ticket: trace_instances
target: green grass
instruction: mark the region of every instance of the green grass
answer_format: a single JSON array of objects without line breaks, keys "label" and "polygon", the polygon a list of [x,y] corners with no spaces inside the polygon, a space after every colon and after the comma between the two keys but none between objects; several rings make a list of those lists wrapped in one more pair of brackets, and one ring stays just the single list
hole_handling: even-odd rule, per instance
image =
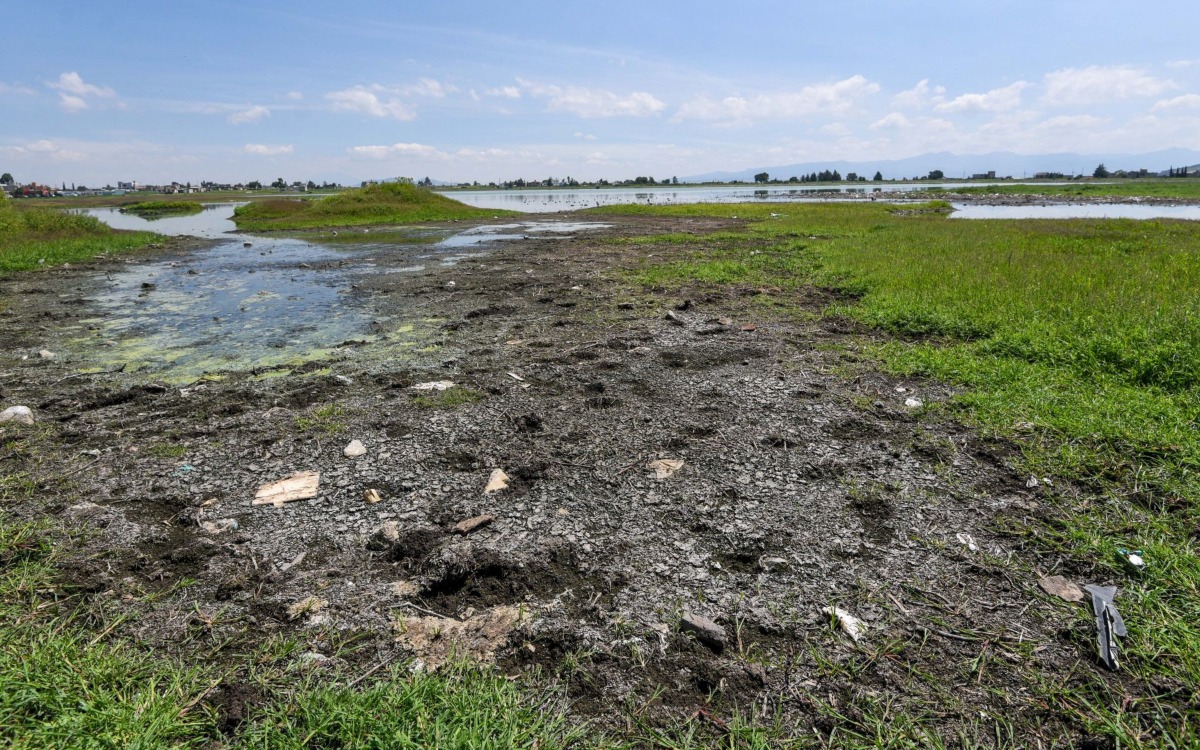
[{"label": "green grass", "polygon": [[991,194],[1014,195],[1022,194],[1039,195],[1093,197],[1107,196],[1116,197],[1142,197],[1200,199],[1200,178],[1144,178],[1130,179],[1106,178],[1095,182],[1083,181],[1064,183],[1022,184],[983,186],[968,186],[950,188],[953,192],[971,194]]},{"label": "green grass", "polygon": [[514,212],[472,208],[460,202],[409,183],[398,182],[372,185],[320,199],[278,199],[255,202],[236,209],[234,219],[240,229],[252,231],[369,225],[399,224],[460,219],[489,218],[499,215],[510,215]]},{"label": "green grass", "polygon": [[415,406],[425,409],[453,409],[463,405],[474,403],[481,400],[485,397],[483,393],[472,389],[460,386],[456,386],[445,390],[416,396],[411,400]]},{"label": "green grass", "polygon": [[301,431],[316,431],[331,434],[339,432],[346,428],[346,424],[342,419],[345,410],[338,404],[328,404],[313,409],[309,414],[296,417],[294,421],[295,427]]},{"label": "green grass", "polygon": [[[936,214],[907,215],[882,205],[828,204],[808,206],[629,207],[629,213],[739,216],[748,221],[740,241],[726,236],[707,244],[666,236],[657,238],[663,247],[629,275],[643,285],[667,288],[700,285],[752,285],[780,291],[772,295],[785,305],[791,292],[812,284],[840,293],[824,314],[847,316],[891,335],[860,343],[885,369],[906,376],[924,376],[960,385],[960,395],[942,409],[990,434],[1009,438],[1023,451],[1023,471],[1077,482],[1082,493],[1058,497],[1055,523],[1009,530],[1032,543],[1070,555],[1098,578],[1117,577],[1130,636],[1125,640],[1127,672],[1146,686],[1163,679],[1200,685],[1200,563],[1196,557],[1200,517],[1200,253],[1200,224],[1194,222],[1111,220],[952,220]],[[1150,736],[1121,706],[1121,697],[1097,678],[1071,686],[1034,685],[1038,692],[1053,692],[1054,704],[1094,731],[1136,748]],[[1149,711],[1164,737],[1184,741],[1199,718],[1195,705],[1152,702]],[[1138,580],[1124,577],[1114,555],[1118,546],[1144,550],[1150,566]]]},{"label": "green grass", "polygon": [[120,213],[131,213],[144,218],[150,219],[180,215],[190,215],[202,212],[204,209],[203,205],[195,201],[167,201],[158,200],[154,201],[144,201],[120,207]]},{"label": "green grass", "polygon": [[162,237],[148,232],[120,232],[112,229],[93,217],[73,214],[46,208],[18,208],[9,199],[0,199],[0,274],[36,269],[40,267],[87,260],[110,253],[126,252],[143,248]]}]

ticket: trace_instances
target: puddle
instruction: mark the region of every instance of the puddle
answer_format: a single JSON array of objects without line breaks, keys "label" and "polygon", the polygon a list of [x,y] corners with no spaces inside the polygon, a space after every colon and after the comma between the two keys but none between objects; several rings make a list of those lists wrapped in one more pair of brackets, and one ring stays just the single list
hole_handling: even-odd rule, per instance
[{"label": "puddle", "polygon": [[949,217],[957,219],[1076,219],[1080,218],[1099,219],[1169,219],[1200,220],[1200,206],[1149,205],[1129,203],[1125,204],[1061,204],[1005,206],[965,204],[952,204],[955,210]]},{"label": "puddle", "polygon": [[238,230],[232,219],[233,209],[245,203],[206,203],[201,213],[183,216],[170,216],[154,219],[147,219],[131,214],[123,214],[116,208],[82,209],[78,212],[95,217],[114,228],[127,230],[150,231],[172,236],[187,235],[211,239],[220,238]]},{"label": "puddle", "polygon": [[[496,242],[534,236],[552,237],[609,226],[604,224],[568,222],[526,222],[472,228],[461,232],[428,229],[368,231],[330,233],[327,243],[282,237],[237,236],[183,258],[130,264],[121,270],[93,277],[100,290],[89,298],[94,313],[80,322],[68,347],[83,360],[80,370],[95,371],[121,368],[173,383],[187,383],[220,371],[253,370],[260,378],[286,374],[297,365],[327,357],[343,344],[361,345],[387,341],[390,357],[401,351],[422,351],[433,325],[417,321],[383,317],[373,310],[369,300],[350,293],[354,280],[368,274],[421,272],[431,264],[446,266],[487,252]],[[218,230],[232,213],[233,204],[222,204],[224,211],[212,210],[200,224],[187,227],[204,235]],[[128,215],[90,211],[115,225],[133,225]],[[133,218],[158,230],[160,223]],[[177,217],[182,222],[200,217]]]}]

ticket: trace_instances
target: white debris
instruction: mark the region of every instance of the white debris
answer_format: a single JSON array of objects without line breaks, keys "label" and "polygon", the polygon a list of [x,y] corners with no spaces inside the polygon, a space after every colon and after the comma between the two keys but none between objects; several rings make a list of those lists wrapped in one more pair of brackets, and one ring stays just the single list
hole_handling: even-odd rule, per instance
[{"label": "white debris", "polygon": [[853,641],[858,642],[865,631],[865,624],[860,620],[841,608],[837,607],[824,607],[821,611],[825,614],[835,617],[838,621],[840,627]]},{"label": "white debris", "polygon": [[320,476],[320,472],[299,472],[282,480],[262,486],[258,489],[252,504],[257,505],[271,504],[278,508],[283,506],[285,502],[312,498],[317,495]]},{"label": "white debris", "polygon": [[1036,476],[1032,476],[1026,481],[1025,486],[1031,489],[1038,487],[1040,483]]},{"label": "white debris", "polygon": [[442,391],[456,386],[454,382],[446,380],[442,380],[440,381],[434,381],[415,384],[411,388],[415,390],[431,390]]},{"label": "white debris", "polygon": [[508,484],[510,479],[506,473],[501,469],[493,470],[485,487],[484,494],[493,494],[508,488]]},{"label": "white debris", "polygon": [[681,459],[658,459],[648,463],[647,467],[655,472],[655,479],[662,480],[668,478],[678,471],[685,465],[685,461]]},{"label": "white debris", "polygon": [[199,524],[202,530],[211,534],[219,534],[228,531],[236,531],[239,527],[237,520],[232,518],[225,518],[212,521],[203,521]]},{"label": "white debris", "polygon": [[349,458],[353,458],[361,456],[367,453],[367,449],[363,443],[359,440],[355,439],[348,444],[343,451],[345,456]]},{"label": "white debris", "polygon": [[975,552],[979,551],[979,547],[971,535],[966,533],[958,533],[956,536],[958,542],[968,548],[970,552]]},{"label": "white debris", "polygon": [[43,349],[39,353],[39,357],[43,359],[53,359],[57,356],[53,351]]},{"label": "white debris", "polygon": [[904,404],[906,408],[913,409],[917,409],[923,407],[924,403],[919,399],[914,397],[910,397],[905,400]]},{"label": "white debris", "polygon": [[32,412],[28,406],[12,406],[0,413],[0,423],[12,421],[19,424],[32,425],[34,422]]},{"label": "white debris", "polygon": [[363,497],[364,501],[368,504],[373,504],[381,502],[382,499],[381,494],[377,489],[371,488],[364,490]]}]

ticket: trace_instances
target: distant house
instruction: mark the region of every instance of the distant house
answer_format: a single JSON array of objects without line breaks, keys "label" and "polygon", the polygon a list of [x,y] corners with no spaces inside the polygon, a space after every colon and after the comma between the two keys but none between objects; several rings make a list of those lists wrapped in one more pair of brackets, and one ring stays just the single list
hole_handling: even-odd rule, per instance
[{"label": "distant house", "polygon": [[972,174],[971,179],[996,179],[996,173],[994,170],[990,170],[989,172],[983,173]]}]

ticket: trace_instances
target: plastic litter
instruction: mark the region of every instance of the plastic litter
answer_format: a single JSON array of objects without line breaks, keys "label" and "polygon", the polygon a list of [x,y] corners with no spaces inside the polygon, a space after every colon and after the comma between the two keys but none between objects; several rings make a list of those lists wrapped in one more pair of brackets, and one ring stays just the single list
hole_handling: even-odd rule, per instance
[{"label": "plastic litter", "polygon": [[680,459],[658,459],[648,463],[647,467],[655,472],[655,479],[662,480],[668,478],[681,469],[685,464],[684,460]]},{"label": "plastic litter", "polygon": [[1090,594],[1097,625],[1097,639],[1100,659],[1108,669],[1115,671],[1119,670],[1119,648],[1116,638],[1127,635],[1126,627],[1113,601],[1117,591],[1117,587],[1105,587],[1087,584],[1083,589]]},{"label": "plastic litter", "polygon": [[270,504],[278,508],[283,506],[285,502],[312,498],[317,495],[320,476],[320,472],[299,472],[279,481],[261,486],[258,490],[252,503],[254,506]]},{"label": "plastic litter", "polygon": [[865,624],[860,620],[852,615],[848,612],[838,607],[824,607],[821,611],[826,614],[836,618],[842,631],[851,638],[854,642],[858,642],[865,632]]},{"label": "plastic litter", "polygon": [[434,381],[416,384],[410,387],[415,390],[431,390],[442,391],[456,386],[454,382],[446,380],[442,380],[440,381]]},{"label": "plastic litter", "polygon": [[1146,565],[1143,555],[1142,550],[1130,550],[1119,547],[1117,550],[1117,556],[1127,570],[1132,573],[1140,573],[1145,569]]},{"label": "plastic litter", "polygon": [[350,442],[344,449],[344,455],[347,457],[352,458],[361,456],[367,453],[367,449],[363,443],[359,440],[355,439]]},{"label": "plastic litter", "polygon": [[957,541],[961,544],[967,547],[969,551],[974,552],[979,551],[979,546],[970,534],[964,533],[958,533],[956,536]]},{"label": "plastic litter", "polygon": [[485,487],[484,494],[493,494],[501,491],[507,489],[510,479],[506,473],[501,469],[493,470]]}]

